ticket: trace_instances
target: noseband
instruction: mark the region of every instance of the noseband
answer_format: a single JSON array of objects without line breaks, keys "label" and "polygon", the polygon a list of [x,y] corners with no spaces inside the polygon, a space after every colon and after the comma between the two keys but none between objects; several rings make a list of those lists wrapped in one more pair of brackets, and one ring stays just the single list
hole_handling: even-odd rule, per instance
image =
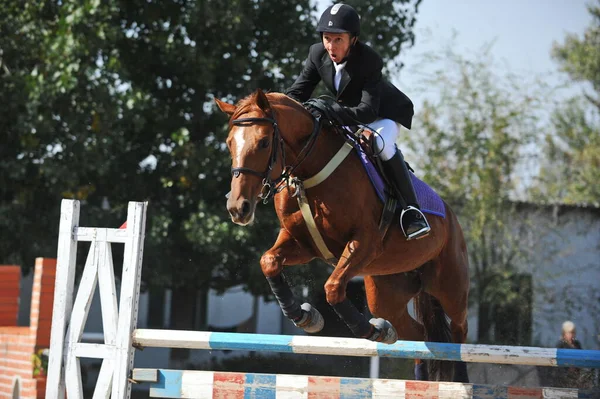
[{"label": "noseband", "polygon": [[[269,123],[273,126],[273,137],[269,161],[265,171],[261,173],[255,170],[245,167],[232,168],[231,172],[234,178],[238,177],[243,173],[252,174],[262,179],[262,188],[259,196],[266,204],[275,193],[280,191],[286,185],[281,185],[282,181],[287,183],[292,173],[308,156],[312,151],[317,137],[320,130],[320,121],[314,118],[313,131],[309,139],[300,152],[294,165],[286,166],[285,158],[284,141],[281,135],[277,122],[274,117],[249,117],[236,119],[230,122],[236,126],[242,126],[246,124]],[[279,152],[281,148],[281,161],[282,173],[275,179],[271,179],[271,173],[276,163]]]}]

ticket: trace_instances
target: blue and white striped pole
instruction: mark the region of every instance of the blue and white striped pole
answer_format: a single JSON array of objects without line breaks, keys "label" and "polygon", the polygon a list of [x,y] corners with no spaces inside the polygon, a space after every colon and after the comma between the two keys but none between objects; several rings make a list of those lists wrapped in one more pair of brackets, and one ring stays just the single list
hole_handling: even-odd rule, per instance
[{"label": "blue and white striped pole", "polygon": [[600,368],[600,351],[490,345],[481,345],[404,341],[398,341],[394,344],[390,345],[373,342],[362,339],[348,338],[231,333],[139,329],[133,332],[133,345],[140,347],[160,347],[217,350],[239,350],[310,354],[371,357],[375,356],[420,359],[433,359],[485,363],[545,366]]}]

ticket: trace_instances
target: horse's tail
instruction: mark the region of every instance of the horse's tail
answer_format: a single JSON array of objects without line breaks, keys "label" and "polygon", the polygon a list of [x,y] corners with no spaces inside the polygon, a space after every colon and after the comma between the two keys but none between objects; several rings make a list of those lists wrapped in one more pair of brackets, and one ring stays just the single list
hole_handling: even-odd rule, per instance
[{"label": "horse's tail", "polygon": [[[425,341],[436,342],[451,342],[451,333],[448,319],[439,301],[431,295],[423,291],[414,298],[414,307],[417,320],[424,325],[425,331]],[[439,381],[453,381],[454,365],[452,361],[429,360],[427,362],[427,369],[430,380]]]}]

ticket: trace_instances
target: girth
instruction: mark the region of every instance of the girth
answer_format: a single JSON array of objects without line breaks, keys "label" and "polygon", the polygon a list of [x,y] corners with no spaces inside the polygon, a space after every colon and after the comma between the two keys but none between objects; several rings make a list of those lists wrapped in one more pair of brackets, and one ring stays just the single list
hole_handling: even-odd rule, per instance
[{"label": "girth", "polygon": [[352,151],[353,147],[350,143],[345,142],[340,149],[325,166],[322,170],[312,177],[305,180],[301,180],[297,178],[292,179],[290,184],[296,187],[295,193],[301,212],[310,234],[316,246],[328,263],[336,265],[337,259],[328,248],[325,243],[322,236],[317,227],[306,196],[306,189],[317,186],[329,177]]},{"label": "girth", "polygon": [[[316,225],[306,194],[306,189],[317,186],[328,178],[346,158],[350,154],[354,148],[352,143],[346,141],[338,151],[325,166],[322,170],[315,175],[305,180],[301,180],[297,178],[293,178],[289,185],[296,187],[294,195],[297,196],[297,200],[303,217],[313,241],[327,262],[333,265],[337,264],[338,259],[334,256],[325,243],[323,238]],[[388,196],[384,205],[379,224],[379,231],[383,240],[392,222],[396,210],[397,200],[392,196]]]}]

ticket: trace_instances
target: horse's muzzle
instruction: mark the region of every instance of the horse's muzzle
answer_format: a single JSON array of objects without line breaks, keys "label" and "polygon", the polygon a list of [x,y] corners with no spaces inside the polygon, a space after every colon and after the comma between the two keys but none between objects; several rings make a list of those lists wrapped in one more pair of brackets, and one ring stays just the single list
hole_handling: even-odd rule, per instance
[{"label": "horse's muzzle", "polygon": [[227,208],[233,222],[239,225],[245,226],[251,223],[254,219],[254,213],[256,204],[247,199],[243,199],[233,200],[230,197],[227,203]]}]

